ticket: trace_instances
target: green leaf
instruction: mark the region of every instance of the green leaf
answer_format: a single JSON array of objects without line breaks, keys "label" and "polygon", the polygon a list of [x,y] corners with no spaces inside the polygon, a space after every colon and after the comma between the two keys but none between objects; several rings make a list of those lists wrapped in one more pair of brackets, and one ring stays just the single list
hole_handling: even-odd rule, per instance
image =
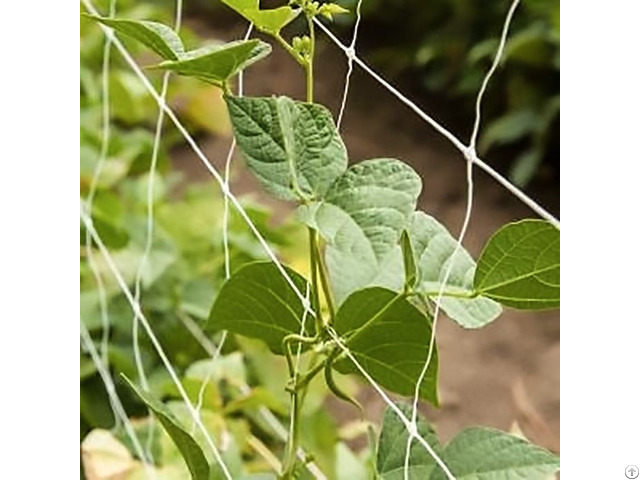
[{"label": "green leaf", "polygon": [[184,76],[196,77],[204,81],[218,85],[222,84],[242,70],[268,55],[271,51],[271,45],[256,39],[230,42],[225,44],[205,47],[184,53],[179,59],[162,62],[156,67],[172,71]]},{"label": "green leaf", "polygon": [[[464,248],[460,247],[454,257],[453,254],[456,249],[457,241],[448,231],[445,227],[432,217],[422,212],[415,212],[412,217],[408,228],[414,251],[419,274],[418,284],[415,291],[422,293],[428,293],[430,298],[437,298],[444,278],[452,262],[445,291],[464,295],[473,293],[473,279],[476,266],[472,258]],[[463,327],[468,328],[479,328],[491,322],[500,314],[502,309],[498,303],[486,298],[462,298],[443,296],[440,303],[442,310],[453,320]]]},{"label": "green leaf", "polygon": [[183,426],[178,421],[168,408],[158,400],[135,386],[132,381],[123,375],[123,377],[131,388],[137,395],[154,413],[179,450],[187,465],[192,476],[192,480],[209,480],[210,467],[202,450],[198,444]]},{"label": "green leaf", "polygon": [[[300,220],[319,231],[327,243],[326,258],[336,300],[340,303],[352,292],[371,285],[391,286],[385,278],[387,263],[397,257],[402,268],[401,252],[393,253],[411,214],[414,210],[422,185],[421,179],[411,167],[396,159],[381,158],[364,161],[352,166],[334,183],[323,201],[301,206],[298,211]],[[402,273],[400,273],[399,288],[402,288]]]},{"label": "green leaf", "polygon": [[[474,427],[466,429],[456,436],[446,447],[441,458],[448,467],[457,480],[519,480],[523,479],[532,480],[544,480],[559,470],[559,459],[551,453],[520,438],[494,429]],[[446,478],[442,470],[438,469],[431,475],[430,480],[442,480]]]},{"label": "green leaf", "polygon": [[112,28],[116,31],[131,37],[139,41],[162,57],[167,60],[178,60],[184,53],[184,47],[178,35],[169,27],[163,24],[155,22],[123,19],[114,19],[84,14],[85,17],[103,24]]},{"label": "green leaf", "polygon": [[485,247],[478,261],[478,267],[475,274],[474,285],[477,292],[510,307],[529,310],[555,308],[560,306],[560,231],[548,222],[540,220],[524,220],[508,224],[494,234]]},{"label": "green leaf", "polygon": [[296,102],[286,97],[270,98],[226,97],[236,139],[246,159],[249,166],[266,190],[278,197],[287,200],[300,200],[310,197],[322,198],[332,184],[347,169],[347,153],[330,113],[325,107],[315,104]]},{"label": "green leaf", "polygon": [[[272,262],[255,262],[242,267],[225,283],[214,303],[205,329],[209,332],[223,330],[264,341],[274,353],[282,354],[282,341],[288,334],[300,334],[304,310],[302,303],[291,286]],[[300,292],[305,293],[308,287],[307,281],[295,271],[285,267],[288,274]],[[305,334],[312,335],[314,320],[309,315],[306,319]]]},{"label": "green leaf", "polygon": [[330,20],[333,20],[333,14],[340,14],[349,13],[349,11],[343,7],[337,4],[333,3],[326,3],[321,5],[317,12]]},{"label": "green leaf", "polygon": [[402,250],[404,272],[405,284],[405,288],[407,291],[412,288],[415,283],[417,276],[416,264],[415,257],[411,240],[407,230],[403,230],[400,241]]},{"label": "green leaf", "polygon": [[[376,466],[382,480],[403,480],[406,447],[409,435],[408,431],[403,423],[391,408],[387,408],[384,415],[378,446]],[[433,458],[425,448],[418,441],[414,439],[411,446],[408,473],[409,480],[423,480],[428,478],[437,466]],[[418,433],[433,449],[440,456],[442,448],[435,432],[431,426],[418,415],[417,428]],[[398,402],[398,407],[407,418],[411,418],[412,412],[412,406]]]},{"label": "green leaf", "polygon": [[[348,297],[337,313],[334,326],[335,330],[346,339],[345,344],[361,365],[371,376],[381,386],[401,395],[413,395],[417,381],[427,358],[431,334],[431,319],[426,316],[405,298],[393,291],[379,287],[371,287],[354,293]],[[420,389],[420,396],[434,404],[438,405],[437,385],[438,357],[437,350],[433,353],[428,370]],[[336,362],[335,367],[341,373],[359,373],[351,359],[345,358]]]},{"label": "green leaf", "polygon": [[259,9],[259,0],[222,0],[222,1],[249,21],[254,24],[257,29],[268,33],[274,35],[278,34],[281,29],[296,18],[299,14],[301,10],[292,8],[288,6],[284,6],[273,9]]}]

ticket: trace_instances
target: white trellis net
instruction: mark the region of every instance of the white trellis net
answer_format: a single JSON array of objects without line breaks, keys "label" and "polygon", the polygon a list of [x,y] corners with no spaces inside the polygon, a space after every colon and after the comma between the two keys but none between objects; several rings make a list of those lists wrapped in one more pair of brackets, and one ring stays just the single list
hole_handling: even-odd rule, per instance
[{"label": "white trellis net", "polygon": [[[98,248],[121,291],[131,306],[134,318],[134,350],[138,372],[143,388],[147,388],[147,382],[138,347],[138,326],[141,324],[185,403],[194,425],[203,435],[210,450],[227,479],[232,478],[216,444],[202,422],[199,412],[201,401],[194,406],[184,390],[176,372],[165,353],[141,307],[141,273],[151,251],[154,225],[153,198],[153,178],[156,172],[158,152],[165,117],[171,121],[219,185],[224,196],[223,240],[224,244],[225,276],[229,279],[230,271],[228,240],[229,205],[235,208],[298,297],[304,308],[304,318],[316,315],[310,306],[308,292],[300,292],[229,187],[229,169],[235,146],[234,140],[228,153],[223,174],[218,172],[165,101],[169,78],[168,72],[164,75],[160,93],[156,91],[135,61],[110,28],[101,25],[106,37],[103,62],[103,125],[102,152],[94,172],[93,183],[97,182],[104,164],[109,143],[109,98],[108,79],[110,50],[114,46],[156,102],[159,108],[149,173],[147,196],[147,222],[145,248],[139,263],[133,292],[128,287],[107,249],[92,224],[91,211],[95,185],[81,203],[80,216],[87,232],[86,243],[88,264],[94,274],[99,295],[103,334],[99,351],[81,323],[81,343],[95,364],[107,390],[115,416],[122,423],[134,446],[138,455],[145,464],[151,460],[148,450],[144,451],[123,410],[113,384],[107,359],[109,322],[102,278],[93,261],[92,240]],[[359,0],[356,7],[356,20],[351,42],[347,47],[323,24],[315,18],[315,23],[346,56],[348,66],[337,123],[340,129],[347,102],[353,65],[357,65],[455,146],[466,162],[467,184],[466,206],[454,253],[462,246],[473,208],[473,167],[477,166],[487,173],[540,216],[559,227],[559,221],[536,202],[487,165],[476,153],[476,143],[481,121],[482,99],[491,78],[500,62],[507,39],[509,27],[519,1],[514,0],[506,16],[499,45],[492,64],[484,78],[477,96],[473,129],[468,143],[464,143],[389,83],[357,56],[356,45],[361,19],[360,11],[363,0]],[[332,338],[383,400],[397,415],[409,433],[406,449],[404,475],[408,479],[409,453],[412,441],[417,441],[427,450],[449,479],[455,478],[444,463],[417,431],[418,390],[431,360],[442,294],[451,271],[450,263],[442,279],[440,292],[437,298],[431,337],[425,339],[430,348],[414,393],[412,415],[407,418],[351,353],[333,329],[328,329]],[[222,335],[218,348],[212,344],[195,323],[187,317],[182,319],[186,328],[213,358],[218,354],[227,334]],[[259,410],[263,418],[284,441],[287,437],[287,430],[271,412],[264,407]],[[182,0],[176,0],[175,29],[179,31],[182,15]],[[311,462],[305,466],[316,479],[323,479],[327,477]],[[82,0],[83,5],[92,14],[99,14],[90,0]],[[242,95],[242,74],[239,75],[238,93]],[[110,15],[115,14],[115,0],[110,3]],[[297,455],[302,459],[307,458],[305,452],[300,448]],[[146,468],[147,477],[153,478],[153,470]],[[252,29],[250,24],[244,38],[249,38]],[[200,397],[208,379],[205,378]]]}]

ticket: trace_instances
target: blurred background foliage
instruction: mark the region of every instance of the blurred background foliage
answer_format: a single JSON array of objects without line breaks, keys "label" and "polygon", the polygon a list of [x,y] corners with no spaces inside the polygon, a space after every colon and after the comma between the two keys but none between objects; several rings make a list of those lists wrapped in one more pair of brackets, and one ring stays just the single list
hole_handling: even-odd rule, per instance
[{"label": "blurred background foliage", "polygon": [[[223,203],[219,187],[212,181],[189,183],[169,153],[184,143],[170,122],[165,121],[154,191],[155,226],[152,252],[142,276],[142,306],[193,402],[197,403],[201,384],[207,382],[202,408],[204,422],[217,440],[227,442],[226,459],[238,478],[267,478],[251,475],[273,469],[264,453],[265,448],[278,454],[284,444],[256,412],[266,406],[286,424],[288,400],[284,387],[286,377],[284,363],[255,342],[230,338],[218,360],[211,360],[212,344],[195,340],[189,327],[200,327],[225,277],[222,235]],[[509,2],[475,2],[467,0],[364,0],[359,51],[389,77],[411,90],[413,96],[439,99],[450,109],[471,112],[478,87],[495,51]],[[495,77],[486,98],[480,153],[498,161],[521,186],[550,170],[557,176],[559,135],[559,0],[527,0],[518,8],[503,63],[507,65]],[[112,50],[109,76],[111,131],[107,160],[98,182],[92,213],[93,222],[129,286],[133,287],[146,236],[146,195],[157,106],[117,52]],[[118,462],[125,478],[143,478],[141,467],[113,414],[103,383],[88,355],[80,351],[80,431],[87,478],[97,480]],[[325,472],[334,472],[332,478],[369,478],[360,460],[370,454],[366,449],[357,454],[345,444],[366,432],[360,423],[338,425],[323,406],[327,391],[322,382],[313,382],[305,408],[303,444]],[[98,28],[81,19],[80,66],[80,195],[86,199],[102,147],[102,63],[104,36]],[[117,373],[137,379],[132,346],[132,312],[97,248],[93,248],[96,264],[104,282],[111,329],[108,357],[120,397],[137,430],[146,438],[149,428],[146,410],[124,385]],[[230,124],[218,89],[184,77],[172,77],[167,101],[195,135],[229,136]],[[306,273],[306,233],[289,221],[274,222],[272,212],[251,197],[240,199],[259,230],[285,262]],[[95,277],[87,262],[85,231],[80,227],[81,318],[97,344],[102,336],[101,308]],[[144,332],[141,336],[142,354],[153,392],[166,401],[179,418],[185,418],[184,406]],[[266,256],[250,230],[232,209],[229,227],[231,270]],[[160,478],[185,478],[184,463],[161,428],[151,429],[152,445]],[[174,1],[147,2],[118,0],[118,16],[173,24]],[[189,27],[189,16],[223,16],[224,21],[241,21],[218,1],[194,0],[185,4],[185,24],[180,35],[189,49],[201,43]],[[121,39],[143,66],[157,61],[134,42]],[[337,16],[335,27],[350,35],[354,16]],[[454,129],[469,128],[469,117],[459,118],[451,114]],[[147,74],[159,91],[162,76],[148,69]],[[342,377],[342,387],[355,392],[357,385]],[[355,11],[355,0],[340,0],[341,5]],[[107,0],[94,2],[103,13],[109,9]]]},{"label": "blurred background foliage", "polygon": [[[413,87],[417,94],[439,97],[448,108],[465,112],[464,118],[453,119],[470,130],[468,112],[472,112],[475,99],[483,77],[493,60],[506,14],[512,2],[505,0],[485,2],[463,0],[366,0],[362,4],[363,26],[360,46],[370,60],[381,68],[388,76],[397,78]],[[543,171],[543,164],[555,175],[559,174],[559,144],[560,14],[560,0],[527,0],[521,2],[515,14],[500,69],[494,77],[483,104],[483,125],[478,153],[505,166],[514,183],[524,186]],[[357,0],[342,0],[342,4],[353,10]]]}]

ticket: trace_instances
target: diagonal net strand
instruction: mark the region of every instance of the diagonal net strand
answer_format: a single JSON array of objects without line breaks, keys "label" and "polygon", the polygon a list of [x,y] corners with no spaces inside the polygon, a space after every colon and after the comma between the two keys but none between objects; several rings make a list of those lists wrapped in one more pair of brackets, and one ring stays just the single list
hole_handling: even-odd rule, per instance
[{"label": "diagonal net strand", "polygon": [[[353,60],[367,73],[395,96],[421,118],[446,138],[464,155],[468,155],[469,150],[467,146],[448,130],[438,122],[422,110],[413,102],[388,82],[370,67],[352,51]],[[474,151],[471,157],[474,163],[487,173],[511,193],[530,208],[541,217],[553,224],[557,228],[561,227],[558,219],[526,194],[478,157]],[[314,21],[330,39],[334,43],[348,56],[350,55],[349,47],[345,46],[323,23],[316,19]]]},{"label": "diagonal net strand", "polygon": [[350,81],[353,71],[353,58],[355,54],[355,49],[359,31],[359,27],[362,19],[361,12],[362,0],[358,0],[356,8],[356,19],[353,32],[352,39],[347,51],[345,51],[347,58],[347,72],[345,77],[343,94],[338,116],[336,123],[337,129],[340,130],[346,106],[350,85]]},{"label": "diagonal net strand", "polygon": [[450,470],[425,439],[418,435],[414,425],[403,413],[358,361],[340,338],[337,333],[332,327],[328,327],[327,331],[336,344],[351,361],[361,374],[370,384],[389,408],[393,411],[404,425],[411,436],[415,436],[419,443],[423,446],[446,475],[448,480],[456,480],[451,473]]},{"label": "diagonal net strand", "polygon": [[[434,314],[434,318],[427,357],[415,387],[412,409],[412,415],[411,420],[417,431],[417,417],[419,397],[419,390],[428,370],[434,351],[436,333],[442,298],[454,265],[456,256],[462,247],[463,240],[467,232],[473,208],[474,185],[473,180],[473,170],[476,142],[481,120],[481,106],[483,97],[490,80],[497,68],[503,55],[512,18],[520,0],[514,0],[506,16],[502,30],[501,39],[492,64],[484,78],[476,98],[475,119],[468,149],[465,153],[467,190],[466,207],[462,226],[454,249],[438,292]],[[410,434],[407,441],[405,454],[404,475],[405,480],[409,480],[409,466],[412,438]]]},{"label": "diagonal net strand", "polygon": [[[267,255],[277,268],[282,276],[293,290],[306,311],[315,318],[316,314],[303,294],[297,287],[279,260],[236,197],[225,184],[223,178],[211,163],[170,107],[161,101],[159,94],[151,84],[138,65],[124,46],[114,34],[111,29],[100,24],[100,28],[104,31],[106,35],[111,37],[113,44],[118,50],[156,102],[163,108],[167,116],[172,122],[197,156],[218,183],[222,192],[228,199],[246,223],[264,250]],[[82,0],[83,4],[91,14],[97,13],[90,0]]]},{"label": "diagonal net strand", "polygon": [[177,389],[185,404],[190,415],[193,419],[203,435],[217,462],[220,466],[227,480],[232,480],[229,471],[209,433],[192,405],[188,396],[173,367],[151,327],[139,304],[135,299],[115,264],[112,258],[95,229],[90,218],[86,214],[83,203],[81,205],[80,216],[86,228],[90,233],[93,240],[97,245],[107,264],[113,275],[135,314],[139,319],[154,347]]},{"label": "diagonal net strand", "polygon": [[115,415],[119,418],[123,425],[126,433],[132,443],[135,452],[141,460],[148,478],[155,479],[156,477],[155,473],[151,467],[149,460],[126,413],[119,397],[116,391],[115,386],[107,365],[103,361],[99,354],[93,341],[82,319],[80,325],[81,342],[84,348],[89,354],[98,371],[113,406]]},{"label": "diagonal net strand", "polygon": [[[192,318],[185,314],[180,317],[185,325],[194,338],[211,357],[215,356],[218,349],[204,333]],[[267,407],[261,406],[258,409],[258,413],[282,441],[286,442],[288,438],[288,433],[286,429],[275,415]],[[314,462],[308,462],[308,456],[303,448],[299,448],[297,452],[298,458],[304,462],[306,467],[316,480],[326,480],[326,476],[320,470]],[[247,383],[243,383],[238,386],[244,395],[251,393],[251,388]]]}]

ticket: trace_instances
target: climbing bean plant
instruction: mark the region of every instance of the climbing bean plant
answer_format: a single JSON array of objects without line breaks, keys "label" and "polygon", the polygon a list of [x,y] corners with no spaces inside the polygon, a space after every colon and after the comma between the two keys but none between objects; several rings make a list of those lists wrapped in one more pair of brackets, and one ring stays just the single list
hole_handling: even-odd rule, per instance
[{"label": "climbing bean plant", "polygon": [[[299,478],[304,462],[297,458],[300,433],[300,413],[309,382],[321,373],[334,395],[355,405],[363,415],[361,406],[335,384],[334,371],[360,374],[354,359],[378,385],[401,396],[412,396],[416,388],[420,398],[438,406],[438,357],[436,343],[431,340],[436,299],[441,295],[440,306],[449,318],[466,329],[481,328],[498,318],[504,306],[520,309],[547,309],[559,307],[559,230],[542,220],[526,220],[505,225],[490,238],[476,262],[437,219],[415,208],[423,186],[421,178],[410,166],[395,158],[374,158],[349,164],[348,151],[327,108],[314,102],[315,17],[347,13],[338,4],[299,0],[274,9],[260,9],[259,0],[222,0],[287,51],[306,72],[307,95],[304,102],[286,97],[238,97],[232,87],[233,76],[271,53],[271,45],[256,38],[186,52],[178,35],[169,27],[155,22],[89,17],[144,44],[163,59],[157,68],[196,78],[223,89],[236,140],[248,167],[272,196],[297,204],[297,219],[308,227],[310,275],[308,279],[291,268],[264,261],[244,265],[226,282],[213,303],[205,331],[212,334],[222,330],[263,341],[275,355],[285,356],[289,368],[290,420],[288,441],[278,479]],[[426,419],[419,418],[417,434],[430,444],[455,477],[483,480],[546,478],[559,469],[558,459],[551,453],[520,438],[493,429],[473,428],[465,430],[443,447]],[[387,411],[377,440],[374,475],[385,480],[405,478],[434,480],[447,477],[432,455],[414,441],[406,463],[405,452],[409,431],[393,409]],[[210,463],[190,434],[150,393],[133,386],[134,391],[148,404],[177,445],[194,479],[219,478],[219,466]],[[280,31],[298,16],[305,17],[308,33],[287,41]],[[310,352],[310,360],[300,372],[296,352]],[[412,409],[400,402],[399,409],[409,417]],[[421,375],[427,357],[430,361],[425,376]]]}]

